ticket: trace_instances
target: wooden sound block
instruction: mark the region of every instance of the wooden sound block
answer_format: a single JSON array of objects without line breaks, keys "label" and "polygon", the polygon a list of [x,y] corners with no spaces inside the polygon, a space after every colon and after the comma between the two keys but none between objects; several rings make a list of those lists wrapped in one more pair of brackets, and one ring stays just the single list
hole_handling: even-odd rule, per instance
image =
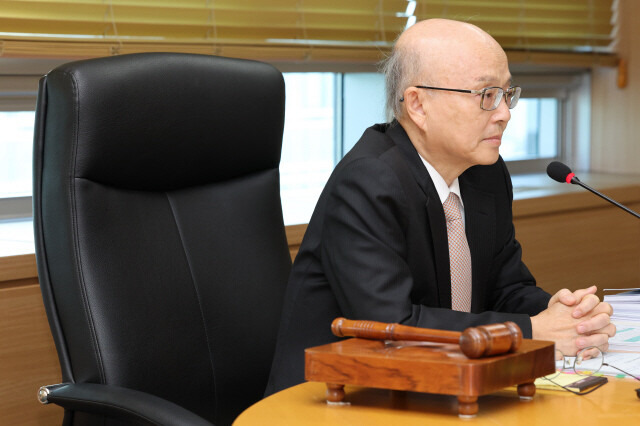
[{"label": "wooden sound block", "polygon": [[452,395],[458,396],[460,417],[474,416],[478,410],[477,397],[494,392],[509,386],[518,385],[518,393],[522,399],[531,399],[535,393],[534,379],[555,372],[554,342],[524,339],[516,352],[483,358],[469,359],[461,351],[459,345],[422,342],[388,342],[353,338],[330,344],[305,349],[305,380],[327,383],[327,400],[331,403],[340,403],[344,397],[344,384],[388,389]]}]

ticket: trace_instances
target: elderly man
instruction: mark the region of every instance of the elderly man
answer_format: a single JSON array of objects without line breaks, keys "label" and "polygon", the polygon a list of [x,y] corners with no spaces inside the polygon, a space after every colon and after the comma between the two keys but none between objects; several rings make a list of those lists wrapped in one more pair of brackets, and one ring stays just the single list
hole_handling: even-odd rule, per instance
[{"label": "elderly man", "polygon": [[457,330],[480,324],[513,321],[519,325],[525,337],[556,341],[557,348],[567,355],[592,344],[606,350],[608,337],[616,333],[610,321],[611,307],[594,296],[595,287],[574,291],[563,290],[552,296],[535,286],[535,281],[521,260],[521,248],[515,238],[512,220],[512,188],[509,174],[499,154],[502,135],[520,95],[520,88],[512,86],[506,55],[497,42],[480,28],[463,22],[437,19],[420,22],[401,34],[385,67],[387,78],[387,109],[396,117],[391,123],[370,127],[335,169],[318,202],[292,270],[287,292],[277,347],[267,394],[304,381],[304,348],[338,340],[329,332],[332,319],[339,317],[401,323],[413,326]]}]

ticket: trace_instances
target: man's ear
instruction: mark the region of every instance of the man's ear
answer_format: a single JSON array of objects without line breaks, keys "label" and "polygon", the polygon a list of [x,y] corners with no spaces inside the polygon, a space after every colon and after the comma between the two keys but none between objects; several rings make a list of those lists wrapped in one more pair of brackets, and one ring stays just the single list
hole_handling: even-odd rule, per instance
[{"label": "man's ear", "polygon": [[417,88],[412,87],[405,89],[403,103],[404,103],[406,115],[416,126],[426,132],[427,118],[427,111],[424,105],[423,100],[424,100],[423,95]]}]

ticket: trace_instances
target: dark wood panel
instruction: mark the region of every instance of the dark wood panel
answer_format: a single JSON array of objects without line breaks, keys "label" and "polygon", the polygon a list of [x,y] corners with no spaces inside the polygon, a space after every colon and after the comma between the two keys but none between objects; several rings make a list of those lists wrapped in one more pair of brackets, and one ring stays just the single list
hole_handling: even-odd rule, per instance
[{"label": "dark wood panel", "polygon": [[294,260],[299,250],[305,232],[307,228],[307,224],[300,224],[298,225],[292,225],[286,227],[286,232],[289,248],[291,259]]},{"label": "dark wood panel", "polygon": [[[638,287],[640,283],[640,221],[614,207],[568,212],[539,216],[531,216],[514,220],[517,237],[523,247],[523,258],[541,287],[552,294],[563,288],[575,289],[597,284],[601,298],[603,288],[617,288]],[[635,210],[640,209],[640,202],[628,205]]]},{"label": "dark wood panel", "polygon": [[22,255],[5,257],[0,257],[0,286],[5,287],[12,285],[11,281],[14,281],[37,277],[36,263],[34,254],[26,254]]}]

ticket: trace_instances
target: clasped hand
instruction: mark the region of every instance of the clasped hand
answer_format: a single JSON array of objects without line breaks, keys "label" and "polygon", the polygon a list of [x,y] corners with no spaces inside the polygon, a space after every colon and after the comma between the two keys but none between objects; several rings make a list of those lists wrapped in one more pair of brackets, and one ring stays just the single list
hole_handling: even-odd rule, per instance
[{"label": "clasped hand", "polygon": [[563,289],[556,293],[549,301],[548,308],[532,318],[532,337],[535,339],[555,341],[556,349],[567,355],[575,355],[579,350],[589,346],[596,346],[605,352],[608,348],[608,339],[616,334],[616,326],[609,321],[613,311],[611,305],[605,302],[601,302],[595,294],[597,287],[592,285],[591,287],[574,291]]}]

